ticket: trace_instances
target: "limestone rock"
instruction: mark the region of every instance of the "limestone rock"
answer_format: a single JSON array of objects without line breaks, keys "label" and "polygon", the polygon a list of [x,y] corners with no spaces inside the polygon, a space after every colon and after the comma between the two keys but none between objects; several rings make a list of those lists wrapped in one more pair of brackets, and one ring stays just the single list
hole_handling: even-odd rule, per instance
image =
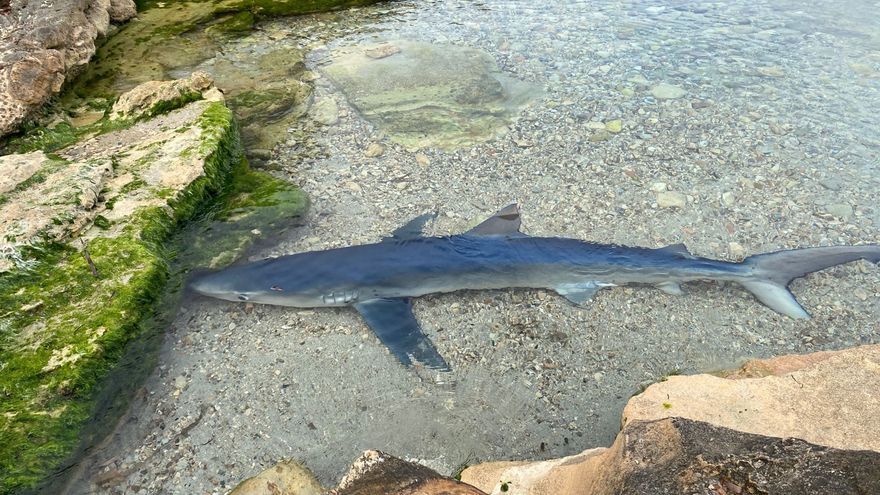
[{"label": "limestone rock", "polygon": [[95,40],[107,33],[110,20],[121,22],[135,15],[132,0],[61,0],[53,2],[38,2],[23,0],[11,0],[10,13],[0,16],[0,136],[12,133],[34,111],[60,90],[65,80],[77,74],[95,53]]},{"label": "limestone rock", "polygon": [[152,116],[201,98],[204,92],[213,86],[213,79],[209,74],[197,71],[191,74],[189,78],[170,81],[150,81],[141,84],[120,96],[111,109],[111,119],[128,118],[137,118],[145,115]]},{"label": "limestone rock", "polygon": [[136,16],[137,14],[136,5],[134,0],[110,0],[109,15],[111,21],[115,23],[122,23]]},{"label": "limestone rock", "polygon": [[462,473],[462,480],[494,495],[559,495],[664,494],[694,493],[705,494],[775,493],[834,494],[880,493],[880,422],[875,420],[880,403],[880,345],[870,345],[846,350],[751,361],[738,370],[720,375],[673,376],[632,398],[623,412],[623,429],[611,447],[588,450],[578,455],[548,461],[487,463],[471,467]]},{"label": "limestone rock", "polygon": [[[747,369],[758,369],[764,366],[783,372],[758,379],[729,379],[706,374],[690,376],[672,376],[665,381],[653,385],[630,401],[624,409],[623,422],[658,419],[673,416],[711,422],[719,426],[756,434],[781,437],[797,437],[816,444],[843,449],[860,449],[880,451],[880,421],[870,420],[880,408],[880,355],[880,345],[869,345],[832,353],[823,353],[815,357],[789,356],[772,359],[765,365],[760,361],[747,363]],[[745,372],[739,370],[730,376],[739,377]]]},{"label": "limestone rock", "polygon": [[246,480],[237,485],[228,495],[320,495],[324,491],[317,479],[307,468],[292,460],[285,460],[253,477]]},{"label": "limestone rock", "polygon": [[704,494],[708,495],[757,494],[845,494],[880,493],[880,453],[870,451],[842,450],[819,446],[797,439],[754,435],[683,418],[664,418],[657,421],[630,421],[609,449],[596,449],[562,459],[514,465],[491,463],[469,468],[462,473],[462,479],[494,495],[651,495]]},{"label": "limestone rock", "polygon": [[467,484],[448,478],[443,477],[431,469],[419,464],[405,461],[379,451],[367,451],[353,463],[349,471],[340,482],[337,488],[330,491],[328,495],[484,495],[485,493]]}]

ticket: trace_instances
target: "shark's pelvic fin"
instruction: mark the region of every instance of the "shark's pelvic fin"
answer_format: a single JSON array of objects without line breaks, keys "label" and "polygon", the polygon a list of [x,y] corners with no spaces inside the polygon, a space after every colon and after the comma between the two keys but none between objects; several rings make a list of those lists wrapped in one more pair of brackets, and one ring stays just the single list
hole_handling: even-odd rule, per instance
[{"label": "shark's pelvic fin", "polygon": [[423,214],[416,217],[394,231],[392,233],[389,237],[387,237],[382,241],[394,241],[414,239],[424,236],[424,230],[427,223],[437,218],[438,212],[434,210],[434,212]]},{"label": "shark's pelvic fin", "polygon": [[504,235],[524,235],[519,230],[521,226],[521,217],[518,205],[514,203],[498,211],[494,215],[468,231],[464,234],[479,236]]},{"label": "shark's pelvic fin", "polygon": [[557,293],[572,303],[581,306],[588,302],[597,292],[603,288],[614,286],[612,284],[596,281],[590,281],[582,283],[560,285],[553,288]]},{"label": "shark's pelvic fin", "polygon": [[381,298],[358,303],[354,305],[361,315],[383,344],[387,346],[404,365],[409,366],[420,364],[428,368],[439,371],[450,371],[449,367],[428,338],[422,331],[412,312],[410,299],[406,298],[397,298],[391,299]]}]

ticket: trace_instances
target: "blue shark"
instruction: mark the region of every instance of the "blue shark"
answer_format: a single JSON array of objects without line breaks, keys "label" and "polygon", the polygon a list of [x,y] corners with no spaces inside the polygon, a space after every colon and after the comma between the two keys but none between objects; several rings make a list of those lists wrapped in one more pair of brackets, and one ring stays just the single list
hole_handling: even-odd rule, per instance
[{"label": "blue shark", "polygon": [[420,215],[378,243],[293,254],[231,267],[193,280],[190,288],[203,295],[226,300],[306,308],[348,306],[358,311],[377,336],[403,364],[448,372],[449,366],[422,330],[412,311],[411,299],[429,294],[457,291],[514,288],[549,288],[576,305],[584,305],[601,289],[631,284],[651,285],[669,294],[682,294],[681,284],[702,279],[739,283],[770,309],[793,318],[811,317],[788,289],[789,282],[812,272],[861,259],[880,263],[880,245],[814,247],[754,255],[738,263],[693,256],[683,244],[652,248],[601,244],[568,238],[528,236],[520,231],[521,221],[519,208],[512,204],[463,234],[431,238],[423,234],[424,227],[436,214]]}]

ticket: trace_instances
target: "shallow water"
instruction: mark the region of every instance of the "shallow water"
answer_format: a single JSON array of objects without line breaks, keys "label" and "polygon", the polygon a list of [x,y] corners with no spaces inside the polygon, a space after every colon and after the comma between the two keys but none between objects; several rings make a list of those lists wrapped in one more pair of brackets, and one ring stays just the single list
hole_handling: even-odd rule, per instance
[{"label": "shallow water", "polygon": [[[801,5],[794,2],[679,3],[675,2],[436,2],[395,2],[339,13],[268,21],[223,49],[225,58],[286,48],[306,50],[306,67],[318,74],[311,113],[322,107],[321,124],[290,125],[267,164],[294,178],[314,200],[308,223],[255,257],[373,242],[418,214],[437,209],[442,213],[429,230],[433,236],[460,232],[515,199],[522,205],[526,233],[653,247],[683,242],[697,255],[729,259],[782,248],[880,242],[880,17],[863,15],[880,7],[873,1]],[[201,300],[188,301],[169,331],[159,367],[123,423],[93,459],[74,491],[220,492],[285,456],[299,459],[332,485],[362,449],[377,448],[451,472],[461,465],[483,460],[557,457],[609,443],[617,433],[622,405],[641,387],[670,374],[717,370],[750,358],[880,342],[880,268],[857,262],[796,281],[791,288],[815,318],[797,322],[771,312],[738,287],[708,283],[688,284],[684,298],[645,288],[619,288],[601,292],[587,308],[575,308],[551,292],[513,290],[448,294],[417,299],[414,312],[454,370],[455,385],[439,386],[400,366],[351,310],[343,309],[294,310]],[[400,129],[370,116],[327,70],[341,53],[382,44],[406,47],[401,41],[483,50],[505,76],[539,88],[541,94],[490,135],[458,141],[456,146],[417,148],[418,143],[394,138]],[[449,128],[411,119],[413,131]],[[383,148],[379,156],[366,156],[375,143]],[[680,89],[663,95],[663,83]],[[683,201],[679,207],[664,207],[669,200]]]}]

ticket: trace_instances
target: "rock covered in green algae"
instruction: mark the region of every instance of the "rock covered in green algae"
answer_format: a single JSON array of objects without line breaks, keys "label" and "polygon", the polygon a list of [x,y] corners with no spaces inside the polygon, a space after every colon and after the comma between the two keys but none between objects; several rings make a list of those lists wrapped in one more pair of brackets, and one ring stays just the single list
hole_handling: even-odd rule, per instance
[{"label": "rock covered in green algae", "polygon": [[[28,164],[26,172],[17,176],[15,185],[4,184],[2,252],[8,268],[0,277],[0,493],[10,493],[33,488],[64,469],[68,459],[88,440],[79,436],[96,412],[96,397],[104,377],[121,357],[127,343],[138,335],[139,321],[151,311],[151,305],[168,275],[163,243],[179,222],[192,216],[203,202],[223,188],[240,153],[235,122],[217,90],[206,92],[205,98],[166,115],[84,141],[49,159],[39,152],[21,156]],[[14,223],[13,212],[35,208],[43,218]],[[4,157],[3,163],[13,163],[15,155]]]},{"label": "rock covered in green algae", "polygon": [[333,61],[324,70],[363,116],[387,132],[392,140],[410,147],[433,146],[447,148],[470,145],[488,140],[504,132],[520,110],[540,94],[538,88],[500,72],[491,56],[483,51],[466,47],[405,41],[397,41],[385,44],[341,49],[333,53]]},{"label": "rock covered in green algae", "polygon": [[170,81],[151,81],[142,84],[122,95],[114,104],[111,110],[110,119],[149,117],[165,113],[170,109],[181,107],[187,103],[201,98],[203,92],[209,89],[213,84],[213,79],[209,74],[202,72],[195,72],[187,78]]}]

